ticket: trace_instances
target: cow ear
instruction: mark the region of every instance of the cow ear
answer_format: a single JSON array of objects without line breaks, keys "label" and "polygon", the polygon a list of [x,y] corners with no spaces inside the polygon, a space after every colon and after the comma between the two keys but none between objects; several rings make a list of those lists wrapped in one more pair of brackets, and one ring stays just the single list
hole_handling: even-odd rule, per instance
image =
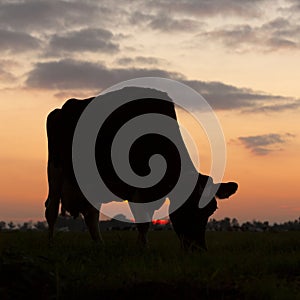
[{"label": "cow ear", "polygon": [[238,188],[238,184],[235,182],[228,182],[226,183],[221,183],[216,194],[216,196],[220,199],[224,199],[228,198],[236,192]]}]

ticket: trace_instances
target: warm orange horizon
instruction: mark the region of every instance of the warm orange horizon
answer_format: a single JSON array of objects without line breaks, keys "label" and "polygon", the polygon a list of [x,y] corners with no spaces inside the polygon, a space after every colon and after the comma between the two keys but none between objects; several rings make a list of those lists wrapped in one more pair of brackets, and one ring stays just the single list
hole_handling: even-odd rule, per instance
[{"label": "warm orange horizon", "polygon": [[[48,113],[61,105],[70,97],[83,98],[93,96],[115,83],[137,77],[154,76],[178,79],[201,93],[213,108],[221,123],[227,147],[227,164],[223,181],[235,181],[239,183],[239,191],[228,200],[219,201],[219,208],[212,218],[236,217],[240,222],[256,220],[278,222],[298,219],[300,215],[300,205],[297,187],[300,162],[299,84],[300,70],[297,63],[300,59],[299,20],[300,10],[295,0],[283,0],[276,3],[269,1],[257,1],[238,4],[231,0],[219,10],[211,1],[205,5],[183,2],[178,6],[162,6],[138,1],[134,4],[125,3],[122,12],[115,1],[105,4],[81,3],[83,11],[90,11],[89,17],[78,11],[78,6],[70,4],[65,14],[54,16],[63,2],[53,3],[49,1],[43,6],[36,2],[36,10],[44,13],[45,20],[23,13],[18,19],[14,18],[16,11],[28,11],[25,3],[21,2],[0,4],[6,12],[5,20],[0,21],[1,50],[0,69],[0,141],[0,220],[19,222],[44,219],[44,203],[48,192],[46,172],[47,160],[47,141],[45,124]],[[205,136],[185,114],[179,112],[179,119],[197,138],[195,142],[199,152],[200,171],[207,174],[210,170],[211,158],[209,143]],[[129,216],[125,203],[104,207]],[[196,156],[195,150],[190,150],[192,158]]]}]

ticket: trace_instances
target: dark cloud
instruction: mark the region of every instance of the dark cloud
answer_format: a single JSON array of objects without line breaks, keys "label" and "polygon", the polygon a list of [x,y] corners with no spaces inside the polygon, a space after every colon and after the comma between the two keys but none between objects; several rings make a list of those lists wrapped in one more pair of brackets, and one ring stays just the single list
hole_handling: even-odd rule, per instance
[{"label": "dark cloud", "polygon": [[263,0],[221,0],[223,1],[215,0],[162,0],[156,1],[156,0],[147,1],[147,7],[156,9],[160,11],[164,11],[166,13],[174,13],[187,14],[200,17],[220,15],[225,16],[244,16],[250,17],[259,16],[261,13],[260,3],[261,4],[267,1]]},{"label": "dark cloud", "polygon": [[295,100],[291,99],[289,102],[279,103],[271,105],[266,105],[255,107],[249,108],[244,110],[243,112],[248,113],[263,113],[282,112],[288,110],[295,110],[300,108],[300,100]]},{"label": "dark cloud", "polygon": [[28,87],[35,88],[61,90],[67,90],[72,89],[76,90],[80,89],[87,90],[100,90],[122,81],[138,77],[163,77],[179,79],[183,77],[179,74],[156,69],[129,68],[125,69],[121,68],[109,69],[104,65],[100,63],[95,63],[71,60],[62,60],[36,64],[35,68],[28,73],[26,84]]},{"label": "dark cloud", "polygon": [[160,64],[164,62],[164,60],[159,58],[153,57],[151,57],[137,56],[132,58],[130,57],[123,57],[116,60],[116,63],[123,66],[133,65],[137,64],[148,65],[156,65]]},{"label": "dark cloud", "polygon": [[68,32],[61,34],[55,34],[51,36],[47,50],[45,55],[48,56],[63,54],[67,52],[78,52],[87,51],[94,52],[98,51],[103,53],[115,53],[119,51],[119,45],[113,42],[112,40],[114,36],[110,31],[104,29],[96,28],[87,28],[79,30]]},{"label": "dark cloud", "polygon": [[288,49],[300,49],[300,39],[299,35],[300,25],[293,23],[286,19],[282,18],[278,18],[259,26],[251,26],[247,24],[230,26],[226,26],[222,28],[204,32],[199,34],[198,37],[208,39],[214,42],[219,41],[225,46],[240,52],[253,50],[258,51],[274,51]]},{"label": "dark cloud", "polygon": [[153,17],[153,15],[148,14],[138,11],[134,11],[128,16],[129,18],[129,23],[133,25],[139,25],[141,23],[146,23],[150,22]]},{"label": "dark cloud", "polygon": [[151,13],[147,14],[138,11],[133,13],[129,16],[129,21],[131,24],[140,26],[142,24],[145,28],[152,29],[163,32],[171,32],[182,31],[186,32],[193,31],[199,28],[199,26],[202,24],[196,20],[190,19],[192,18],[175,17],[166,12],[155,13],[151,14]]},{"label": "dark cloud", "polygon": [[231,48],[231,47],[240,46],[240,45],[245,43],[250,44],[256,41],[257,38],[255,33],[252,27],[248,25],[241,25],[239,26],[234,26],[230,28],[226,29],[222,28],[223,29],[214,30],[203,33],[202,33],[198,36],[204,36],[208,38],[213,40],[217,40],[221,41],[224,45]]},{"label": "dark cloud", "polygon": [[188,32],[199,28],[199,24],[197,21],[190,19],[185,18],[177,19],[168,15],[168,14],[161,13],[152,17],[151,21],[148,24],[152,29],[162,31],[168,32],[179,31],[184,31]]},{"label": "dark cloud", "polygon": [[286,99],[285,97],[265,94],[260,92],[253,91],[252,89],[242,88],[237,88],[237,87],[219,82],[207,82],[196,80],[184,80],[183,82],[191,87],[200,93],[208,102],[214,109],[252,109],[259,108],[267,102],[272,101],[282,101]]},{"label": "dark cloud", "polygon": [[283,38],[273,37],[266,41],[266,45],[270,50],[275,51],[273,50],[290,49],[299,49],[299,42],[297,42]]},{"label": "dark cloud", "polygon": [[0,47],[0,51],[10,53],[18,53],[37,50],[40,48],[41,42],[40,40],[26,33],[20,32],[16,32],[8,30],[0,29],[0,41],[1,39]]},{"label": "dark cloud", "polygon": [[[213,109],[222,110],[234,109],[243,110],[248,110],[248,112],[261,111],[278,111],[288,109],[288,100],[293,101],[290,99],[282,96],[270,95],[244,88],[240,88],[219,82],[207,82],[196,80],[187,80],[184,75],[175,72],[171,72],[156,68],[137,68],[133,67],[123,68],[107,68],[104,64],[72,60],[71,59],[48,62],[37,63],[33,69],[27,74],[27,79],[25,83],[28,88],[34,88],[52,90],[57,92],[74,91],[82,91],[80,92],[90,91],[97,92],[119,82],[139,77],[160,77],[169,78],[183,82],[197,91],[206,99]],[[291,105],[290,109],[296,108]]]},{"label": "dark cloud", "polygon": [[299,0],[287,0],[287,3],[291,4],[290,5],[290,6],[283,9],[284,10],[290,12],[294,14],[296,13],[300,13],[300,5]]},{"label": "dark cloud", "polygon": [[[242,47],[242,51],[252,46],[262,45],[263,50],[284,49],[298,48],[299,44],[298,36],[299,28],[287,20],[279,19],[265,24],[259,28],[248,25],[232,26],[203,32],[203,23],[207,21],[204,17],[225,16],[248,17],[259,16],[267,0],[183,0],[135,1],[123,0],[121,6],[119,1],[113,0],[94,1],[64,0],[32,0],[24,1],[18,0],[16,1],[2,1],[0,13],[0,28],[12,31],[20,31],[29,33],[42,39],[46,39],[52,34],[48,51],[46,55],[56,55],[56,52],[75,51],[87,50],[87,43],[93,49],[100,49],[107,52],[117,52],[119,44],[110,40],[101,38],[102,34],[98,32],[100,39],[94,38],[96,33],[95,27],[111,28],[121,31],[131,25],[136,25],[142,28],[168,33],[182,32],[186,33],[198,30],[202,30],[200,37],[213,40],[218,40],[228,47]],[[115,37],[119,35],[115,32]]]},{"label": "dark cloud", "polygon": [[270,133],[270,134],[251,136],[243,137],[239,137],[238,140],[248,149],[254,154],[257,155],[266,155],[272,152],[281,150],[277,148],[279,144],[280,145],[287,143],[288,139],[292,137],[294,137],[295,136],[289,133],[283,134]]},{"label": "dark cloud", "polygon": [[59,28],[67,28],[71,26],[76,26],[90,24],[94,20],[102,21],[107,20],[110,9],[104,6],[98,7],[97,2],[85,1],[44,1],[31,0],[27,1],[11,1],[1,4],[0,17],[0,26],[3,28],[7,28],[17,30],[35,30],[39,31],[44,30],[51,30]]},{"label": "dark cloud", "polygon": [[121,25],[128,24],[128,19],[131,20],[131,24],[145,22],[152,28],[164,31],[189,30],[194,29],[198,27],[200,17],[223,16],[252,17],[260,15],[261,11],[260,5],[266,1],[264,0],[195,0],[168,0],[132,1],[126,0],[122,1],[110,0],[95,1],[65,0],[30,0],[26,1],[18,0],[12,1],[1,1],[0,20],[0,27],[8,29],[19,30],[28,30],[53,32],[58,29],[64,30],[71,27],[94,26],[97,24],[100,26],[111,24],[115,27]]}]

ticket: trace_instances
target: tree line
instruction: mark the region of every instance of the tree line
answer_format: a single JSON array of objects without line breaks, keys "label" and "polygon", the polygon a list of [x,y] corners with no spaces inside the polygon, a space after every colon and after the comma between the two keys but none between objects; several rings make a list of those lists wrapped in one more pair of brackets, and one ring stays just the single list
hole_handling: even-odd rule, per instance
[{"label": "tree line", "polygon": [[[293,221],[288,221],[281,223],[276,223],[271,224],[267,221],[262,222],[256,220],[244,222],[240,224],[236,218],[232,218],[225,217],[224,219],[218,220],[211,218],[208,223],[206,229],[209,231],[251,231],[255,232],[276,231],[300,231],[300,217]],[[46,221],[39,221],[35,222],[31,221],[25,222],[21,224],[16,224],[11,221],[10,222],[0,221],[0,231],[12,231],[16,230],[23,231],[31,231],[29,230],[42,231],[47,230],[48,226]],[[75,219],[69,216],[63,217],[59,216],[56,223],[56,229],[60,231],[86,231],[87,229],[83,219],[81,216]],[[126,217],[118,215],[118,220],[113,219],[105,221],[99,221],[100,230],[136,230],[135,224],[126,219]],[[152,230],[172,230],[172,225],[169,220],[154,220],[152,224]],[[118,221],[122,219],[125,221]]]}]

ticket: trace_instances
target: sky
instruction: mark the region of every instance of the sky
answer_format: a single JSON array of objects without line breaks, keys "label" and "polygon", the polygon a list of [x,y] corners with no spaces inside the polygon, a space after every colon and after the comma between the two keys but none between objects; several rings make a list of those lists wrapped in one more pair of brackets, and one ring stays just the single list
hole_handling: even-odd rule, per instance
[{"label": "sky", "polygon": [[[46,172],[47,158],[47,141],[45,123],[48,113],[63,104],[68,98],[86,98],[99,94],[102,90],[122,81],[138,77],[155,76],[177,80],[193,88],[205,98],[215,111],[223,130],[227,148],[227,163],[223,181],[235,181],[239,183],[239,191],[228,200],[218,201],[219,210],[212,217],[219,219],[226,217],[236,217],[240,222],[255,220],[278,222],[298,219],[300,215],[300,206],[298,193],[300,137],[299,115],[300,109],[300,3],[296,0],[194,0],[122,1],[81,1],[2,1],[0,3],[0,142],[0,219],[6,221],[44,220],[44,203],[48,192]],[[211,161],[209,145],[204,135],[200,133],[196,143],[199,149],[200,172],[209,174]],[[103,208],[130,215],[125,203]],[[182,124],[193,126],[187,115],[179,112]]]}]

